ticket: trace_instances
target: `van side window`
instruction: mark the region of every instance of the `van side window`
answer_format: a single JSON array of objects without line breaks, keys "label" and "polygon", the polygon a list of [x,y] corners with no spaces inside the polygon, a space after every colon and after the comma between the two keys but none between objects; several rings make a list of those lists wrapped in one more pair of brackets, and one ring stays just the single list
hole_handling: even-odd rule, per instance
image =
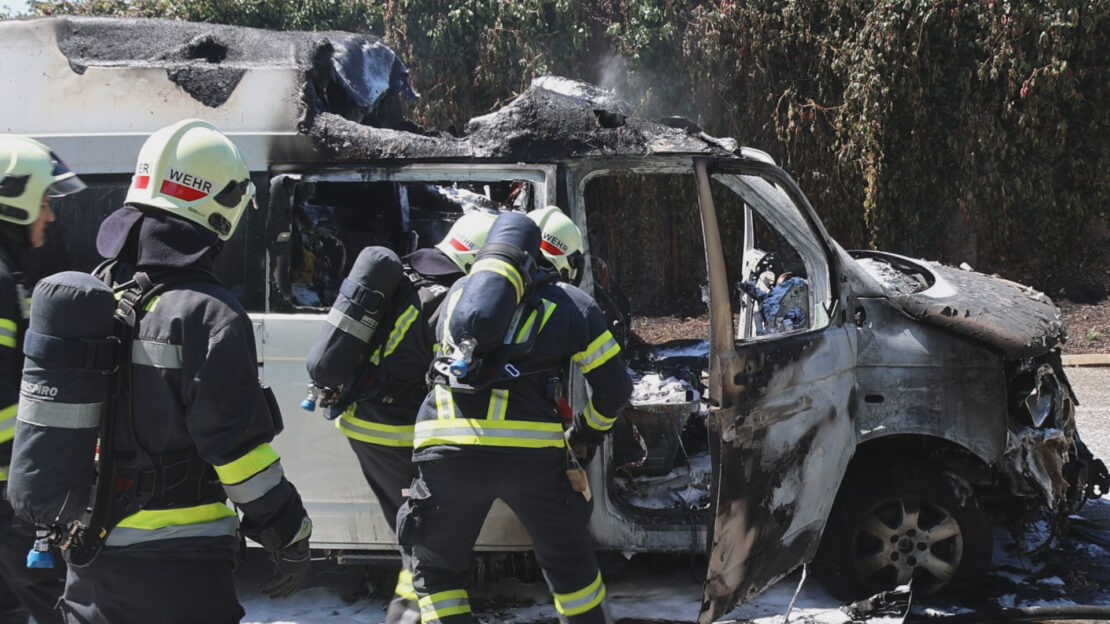
[{"label": "van side window", "polygon": [[331,305],[343,280],[361,250],[368,246],[386,246],[401,256],[438,243],[460,215],[473,210],[498,211],[532,209],[534,200],[532,185],[524,181],[457,182],[449,180],[432,182],[354,181],[308,180],[297,184],[290,207],[287,255],[272,259],[271,311],[319,311]]}]

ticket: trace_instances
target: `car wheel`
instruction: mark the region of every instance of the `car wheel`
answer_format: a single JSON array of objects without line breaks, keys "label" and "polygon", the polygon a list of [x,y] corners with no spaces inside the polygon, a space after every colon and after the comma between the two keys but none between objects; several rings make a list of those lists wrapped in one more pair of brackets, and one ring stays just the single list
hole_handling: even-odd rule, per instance
[{"label": "car wheel", "polygon": [[827,524],[814,564],[814,571],[830,593],[842,600],[861,599],[912,581],[911,589],[918,595],[965,593],[978,587],[985,577],[992,551],[991,534],[976,501],[972,487],[963,479],[926,461],[896,462],[892,460],[858,467],[847,474]]}]

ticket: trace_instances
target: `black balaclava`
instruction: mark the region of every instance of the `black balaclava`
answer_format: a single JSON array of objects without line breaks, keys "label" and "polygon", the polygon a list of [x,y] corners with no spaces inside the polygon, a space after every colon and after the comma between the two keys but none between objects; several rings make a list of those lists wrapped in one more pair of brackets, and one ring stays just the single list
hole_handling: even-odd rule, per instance
[{"label": "black balaclava", "polygon": [[200,225],[162,210],[127,204],[107,217],[100,226],[96,242],[98,251],[105,259],[113,259],[144,269],[182,268],[192,266],[209,269],[223,244],[217,234]]}]

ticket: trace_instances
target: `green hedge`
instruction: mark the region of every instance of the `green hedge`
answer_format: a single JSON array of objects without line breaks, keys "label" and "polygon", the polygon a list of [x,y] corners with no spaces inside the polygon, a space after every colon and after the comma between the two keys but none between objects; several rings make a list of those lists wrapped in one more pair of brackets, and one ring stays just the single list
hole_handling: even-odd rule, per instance
[{"label": "green hedge", "polygon": [[[614,87],[646,116],[680,114],[694,118],[711,134],[735,136],[743,143],[766,150],[797,178],[831,231],[846,247],[875,247],[992,270],[1043,287],[1054,275],[1092,271],[1106,258],[1110,188],[1110,0],[1036,2],[1029,0],[765,0],[698,2],[667,0],[603,0],[585,3],[562,0],[416,0],[381,2],[324,0],[290,3],[273,0],[95,0],[35,3],[36,11],[153,15],[275,28],[360,30],[384,35],[409,67],[422,98],[410,111],[414,120],[436,128],[463,128],[467,118],[486,112],[523,90],[535,74],[556,73]],[[645,223],[618,238],[617,247],[669,236]]]}]

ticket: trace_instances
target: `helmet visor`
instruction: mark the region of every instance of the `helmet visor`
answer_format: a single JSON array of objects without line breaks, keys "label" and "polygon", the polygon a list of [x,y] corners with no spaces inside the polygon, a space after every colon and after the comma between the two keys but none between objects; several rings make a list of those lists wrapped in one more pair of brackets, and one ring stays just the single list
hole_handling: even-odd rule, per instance
[{"label": "helmet visor", "polygon": [[54,166],[52,173],[54,179],[52,184],[48,188],[46,194],[51,197],[60,197],[75,193],[84,190],[88,186],[56,155],[52,151],[50,155]]},{"label": "helmet visor", "polygon": [[214,197],[215,201],[221,205],[228,208],[234,208],[239,206],[244,196],[254,197],[255,191],[253,184],[248,178],[237,182],[233,180],[228,183],[223,190]]}]

